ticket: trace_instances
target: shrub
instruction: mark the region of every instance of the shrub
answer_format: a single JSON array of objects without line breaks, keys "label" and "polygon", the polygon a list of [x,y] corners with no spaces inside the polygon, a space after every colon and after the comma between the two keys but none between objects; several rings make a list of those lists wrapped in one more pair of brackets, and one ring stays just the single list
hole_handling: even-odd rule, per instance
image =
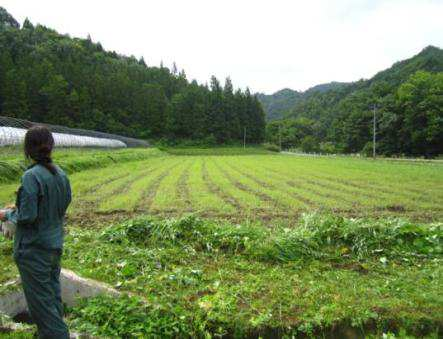
[{"label": "shrub", "polygon": [[304,152],[308,153],[317,152],[319,146],[317,140],[312,136],[310,136],[308,135],[301,140],[300,146],[303,151]]},{"label": "shrub", "polygon": [[273,152],[279,152],[281,151],[280,147],[274,144],[268,143],[264,143],[263,146],[266,150]]},{"label": "shrub", "polygon": [[373,143],[371,142],[367,142],[363,148],[360,153],[364,156],[367,157],[372,157],[373,155]]}]

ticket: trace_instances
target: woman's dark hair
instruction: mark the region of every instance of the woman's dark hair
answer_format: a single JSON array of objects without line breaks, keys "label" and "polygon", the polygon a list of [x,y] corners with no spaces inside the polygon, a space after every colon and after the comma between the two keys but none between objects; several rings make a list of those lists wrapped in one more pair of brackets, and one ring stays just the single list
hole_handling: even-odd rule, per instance
[{"label": "woman's dark hair", "polygon": [[49,129],[43,126],[34,126],[28,130],[25,136],[24,144],[24,148],[25,156],[32,159],[38,164],[43,166],[54,175],[58,172],[52,162],[51,155],[54,144],[54,139],[52,134]]}]

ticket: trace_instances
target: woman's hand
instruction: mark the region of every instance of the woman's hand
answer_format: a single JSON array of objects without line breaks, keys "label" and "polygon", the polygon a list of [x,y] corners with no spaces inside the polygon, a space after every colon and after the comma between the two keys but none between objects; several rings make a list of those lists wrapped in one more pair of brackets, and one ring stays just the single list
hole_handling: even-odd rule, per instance
[{"label": "woman's hand", "polygon": [[0,221],[6,221],[6,212],[8,211],[4,210],[0,210]]},{"label": "woman's hand", "polygon": [[6,221],[6,213],[11,210],[13,210],[12,211],[16,209],[16,206],[13,204],[7,204],[4,209],[0,209],[0,221]]},{"label": "woman's hand", "polygon": [[13,239],[15,235],[16,231],[16,226],[14,223],[7,221],[2,223],[2,227],[1,227],[3,234],[4,235],[6,239]]}]

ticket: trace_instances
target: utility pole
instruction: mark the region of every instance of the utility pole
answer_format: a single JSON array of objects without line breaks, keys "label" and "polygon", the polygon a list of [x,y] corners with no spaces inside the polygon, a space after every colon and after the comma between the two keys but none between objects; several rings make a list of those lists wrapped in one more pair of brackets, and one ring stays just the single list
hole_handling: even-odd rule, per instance
[{"label": "utility pole", "polygon": [[243,137],[244,141],[244,150],[246,147],[246,127],[244,127],[244,139]]},{"label": "utility pole", "polygon": [[282,146],[281,131],[281,124],[279,124],[279,143],[280,151],[282,150]]},{"label": "utility pole", "polygon": [[375,160],[376,156],[376,106],[374,103],[373,110],[373,157]]}]

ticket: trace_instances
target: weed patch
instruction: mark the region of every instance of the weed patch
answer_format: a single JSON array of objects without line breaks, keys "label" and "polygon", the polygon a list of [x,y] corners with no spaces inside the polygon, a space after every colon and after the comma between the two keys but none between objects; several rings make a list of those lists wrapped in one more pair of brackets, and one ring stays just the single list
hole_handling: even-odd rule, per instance
[{"label": "weed patch", "polygon": [[116,223],[101,230],[75,230],[68,235],[65,262],[69,268],[80,271],[83,275],[102,280],[133,295],[119,299],[99,298],[87,301],[71,313],[72,326],[99,335],[107,336],[252,337],[266,336],[291,337],[341,335],[345,332],[363,336],[376,333],[380,336],[390,331],[393,336],[401,329],[408,335],[415,336],[432,335],[440,330],[442,305],[439,295],[443,274],[441,263],[442,255],[442,237],[441,224],[418,224],[399,219],[374,220],[370,219],[349,219],[332,215],[306,214],[301,217],[297,225],[291,228],[276,225],[269,227],[260,223],[245,222],[234,224],[225,221],[205,220],[191,214],[182,218],[162,219],[151,217],[141,217]]}]

